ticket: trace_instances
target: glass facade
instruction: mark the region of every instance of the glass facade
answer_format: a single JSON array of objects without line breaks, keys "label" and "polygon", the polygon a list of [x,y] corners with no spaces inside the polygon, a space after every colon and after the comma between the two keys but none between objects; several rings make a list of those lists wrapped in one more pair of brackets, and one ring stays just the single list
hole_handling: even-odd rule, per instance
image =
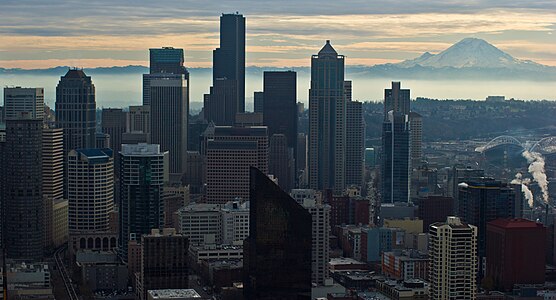
[{"label": "glass facade", "polygon": [[312,240],[312,215],[281,189],[263,173],[255,168],[250,168],[250,236],[245,241],[244,250],[244,291],[246,299],[310,299],[312,266],[311,262]]}]

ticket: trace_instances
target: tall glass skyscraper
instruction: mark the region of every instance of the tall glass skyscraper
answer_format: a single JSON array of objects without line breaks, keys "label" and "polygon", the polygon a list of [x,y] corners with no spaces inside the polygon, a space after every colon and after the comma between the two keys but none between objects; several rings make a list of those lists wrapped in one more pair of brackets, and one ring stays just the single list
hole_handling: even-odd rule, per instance
[{"label": "tall glass skyscraper", "polygon": [[409,115],[410,111],[410,89],[400,89],[400,82],[392,82],[392,89],[385,89],[384,110],[384,120],[382,128],[382,162],[381,166],[382,186],[382,203],[408,202],[410,199],[410,195],[409,191],[410,183],[411,163],[410,154],[410,141],[411,139]]},{"label": "tall glass skyscraper", "polygon": [[[235,14],[223,14],[220,18],[220,47],[213,50],[213,86],[210,91],[210,94],[205,95],[205,118],[209,121],[213,121],[217,125],[233,125],[236,112],[245,112],[245,17],[237,13]],[[224,107],[225,109],[222,113],[220,112]]]},{"label": "tall glass skyscraper", "polygon": [[66,155],[71,150],[78,149],[91,148],[95,148],[96,114],[95,87],[90,76],[87,76],[81,69],[70,69],[61,79],[56,89],[56,100],[55,107],[57,127],[64,129],[64,154]]},{"label": "tall glass skyscraper", "polygon": [[309,93],[309,188],[320,190],[325,189],[333,189],[336,194],[342,193],[345,187],[345,156],[346,134],[346,99],[344,93],[344,56],[338,54],[327,39],[325,46],[317,54],[311,57],[311,87]]},{"label": "tall glass skyscraper", "polygon": [[249,236],[244,243],[244,294],[246,300],[257,299],[310,299],[311,295],[312,265],[312,218],[311,213],[293,199],[263,173],[256,168],[250,167],[250,231]]},{"label": "tall glass skyscraper", "polygon": [[150,105],[150,86],[151,74],[158,74],[162,73],[167,74],[184,74],[186,79],[189,79],[189,73],[184,64],[185,60],[184,55],[184,50],[179,48],[167,47],[160,48],[153,48],[149,49],[149,53],[150,61],[149,60],[150,67],[149,74],[143,74],[143,105]]},{"label": "tall glass skyscraper", "polygon": [[140,240],[142,234],[147,234],[153,229],[161,229],[164,225],[164,214],[162,197],[164,183],[168,180],[167,175],[167,162],[168,152],[160,152],[160,145],[148,144],[138,144],[134,145],[123,144],[122,150],[119,154],[120,196],[119,220],[120,224],[119,247],[121,258],[127,261],[127,244],[130,239]]}]

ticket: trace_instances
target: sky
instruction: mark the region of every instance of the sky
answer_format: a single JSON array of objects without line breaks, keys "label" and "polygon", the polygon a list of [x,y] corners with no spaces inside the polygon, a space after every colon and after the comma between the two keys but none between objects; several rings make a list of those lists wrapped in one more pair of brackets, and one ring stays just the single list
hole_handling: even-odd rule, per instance
[{"label": "sky", "polygon": [[340,0],[282,0],[278,1],[256,0],[240,1],[234,0],[216,1],[164,0],[148,1],[126,0],[48,0],[0,0],[0,67],[32,69],[60,66],[72,66],[88,68],[106,66],[148,65],[148,48],[170,46],[184,48],[187,67],[212,67],[212,51],[219,44],[219,17],[221,13],[240,12],[246,17],[246,65],[254,66],[292,67],[310,65],[310,55],[317,53],[326,39],[330,39],[337,52],[346,55],[347,65],[372,65],[414,58],[426,51],[437,53],[466,37],[482,38],[516,58],[533,60],[539,63],[556,66],[556,1],[552,0]]}]

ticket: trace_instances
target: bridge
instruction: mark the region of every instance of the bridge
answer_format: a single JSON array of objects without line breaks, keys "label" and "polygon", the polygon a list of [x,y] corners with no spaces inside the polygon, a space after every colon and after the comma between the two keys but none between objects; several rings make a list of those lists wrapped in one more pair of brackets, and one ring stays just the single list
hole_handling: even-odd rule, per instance
[{"label": "bridge", "polygon": [[531,152],[537,152],[544,155],[556,153],[556,136],[549,136],[551,137],[546,137],[536,142],[529,150]]},{"label": "bridge", "polygon": [[486,144],[486,145],[478,147],[475,150],[476,152],[483,153],[488,150],[500,145],[509,144],[517,145],[523,147],[523,145],[517,138],[510,136],[505,135],[503,136],[499,136],[493,139]]}]

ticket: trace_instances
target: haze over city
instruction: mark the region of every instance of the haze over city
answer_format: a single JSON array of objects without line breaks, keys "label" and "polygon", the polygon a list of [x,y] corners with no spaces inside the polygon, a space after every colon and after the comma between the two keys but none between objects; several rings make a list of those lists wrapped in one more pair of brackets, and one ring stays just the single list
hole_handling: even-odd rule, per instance
[{"label": "haze over city", "polygon": [[117,0],[0,1],[0,281],[2,300],[443,300],[556,299],[556,1],[436,0],[261,1]]}]

